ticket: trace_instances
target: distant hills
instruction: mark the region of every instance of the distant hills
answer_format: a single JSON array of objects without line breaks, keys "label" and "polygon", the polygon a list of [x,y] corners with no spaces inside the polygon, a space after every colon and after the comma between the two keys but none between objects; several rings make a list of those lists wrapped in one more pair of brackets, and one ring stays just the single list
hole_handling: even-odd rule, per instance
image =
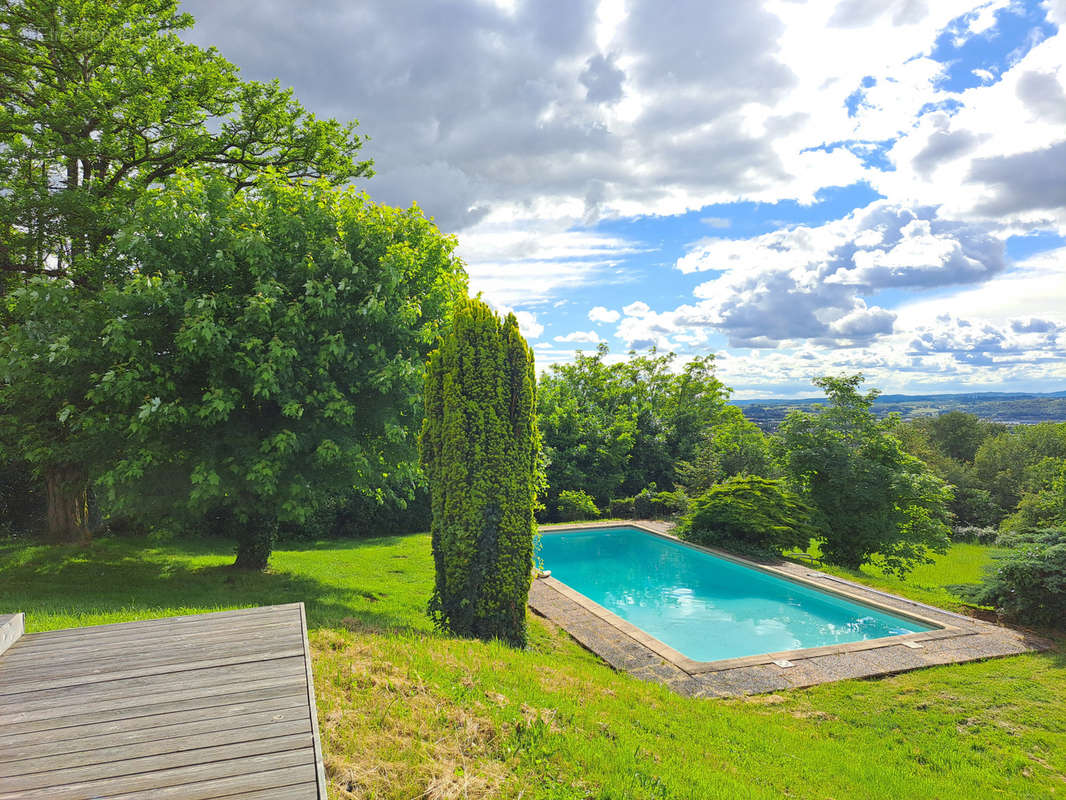
[{"label": "distant hills", "polygon": [[[988,420],[1011,424],[1030,424],[1046,421],[1066,421],[1066,390],[1049,393],[1022,393],[988,392],[957,394],[904,395],[881,395],[874,403],[873,411],[880,417],[896,411],[905,419],[923,416],[933,416],[955,410],[966,412]],[[784,399],[759,399],[735,401],[747,418],[766,431],[774,431],[791,409],[811,410],[815,404],[825,404],[825,398]]]}]

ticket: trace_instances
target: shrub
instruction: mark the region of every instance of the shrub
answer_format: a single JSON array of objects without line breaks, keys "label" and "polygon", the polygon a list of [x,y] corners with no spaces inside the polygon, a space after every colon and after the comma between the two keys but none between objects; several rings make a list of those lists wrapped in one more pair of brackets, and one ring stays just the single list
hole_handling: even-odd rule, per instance
[{"label": "shrub", "polygon": [[557,505],[559,519],[564,522],[582,520],[595,519],[600,516],[600,512],[591,496],[582,490],[563,490],[559,495]]},{"label": "shrub", "polygon": [[662,519],[676,517],[688,512],[690,504],[690,499],[681,489],[672,492],[666,491],[660,492],[654,495],[651,502],[653,512],[652,519]]},{"label": "shrub", "polygon": [[280,526],[279,537],[288,540],[309,540],[386,535],[398,535],[428,531],[431,526],[429,491],[422,481],[415,485],[403,487],[390,486],[382,490],[353,490],[343,495],[328,497],[303,524],[290,523]]},{"label": "shrub", "polygon": [[535,410],[535,377],[532,352],[522,337],[513,313],[502,321],[482,300],[464,298],[457,303],[453,325],[431,356],[426,374],[425,417],[421,441],[422,465],[431,490],[433,549],[436,583],[429,610],[438,627],[460,635],[488,639],[497,638],[520,647],[526,642],[526,607],[533,565],[534,507],[539,480],[539,440]]},{"label": "shrub", "polygon": [[807,549],[811,538],[819,536],[820,531],[814,520],[814,510],[786,489],[782,481],[752,476],[738,476],[712,487],[692,502],[692,510],[679,524],[678,533],[682,538],[696,543],[763,555],[776,554],[790,548]]},{"label": "shrub", "polygon": [[1053,536],[1065,529],[1056,527],[1037,530],[1014,531],[1000,532],[994,542],[996,547],[1017,550],[1029,546],[1045,544],[1049,536]]},{"label": "shrub", "polygon": [[635,517],[634,501],[634,497],[620,498],[609,500],[609,514],[612,518],[629,519]]},{"label": "shrub", "polygon": [[690,499],[683,490],[656,492],[656,484],[652,483],[634,497],[611,500],[609,507],[611,516],[621,518],[650,519],[664,519],[673,518],[686,513],[689,509]]},{"label": "shrub", "polygon": [[654,482],[633,497],[634,517],[640,519],[653,519],[658,511],[653,500],[657,493],[657,487]]},{"label": "shrub", "polygon": [[1066,528],[1057,528],[1000,537],[999,542],[1012,546],[1007,552],[994,554],[995,560],[986,573],[980,585],[950,587],[959,594],[977,604],[994,606],[1004,617],[1018,622],[1050,627],[1062,627],[1066,612]]}]

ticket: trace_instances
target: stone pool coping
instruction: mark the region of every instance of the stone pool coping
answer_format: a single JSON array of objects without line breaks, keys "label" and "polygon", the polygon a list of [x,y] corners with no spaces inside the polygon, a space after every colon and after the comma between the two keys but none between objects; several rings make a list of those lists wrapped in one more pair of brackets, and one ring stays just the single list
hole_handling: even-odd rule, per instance
[{"label": "stone pool coping", "polygon": [[[712,548],[685,543],[689,546],[729,560],[878,609],[936,626],[933,630],[857,642],[707,662],[695,662],[551,576],[537,578],[530,589],[529,604],[533,611],[559,625],[588,649],[613,667],[642,679],[662,683],[681,694],[691,696],[724,697],[800,688],[837,680],[880,676],[941,664],[957,663],[1048,649],[1052,643],[1039,637],[985,622],[877,590],[788,561],[758,562]],[[541,533],[621,527],[632,527],[671,541],[681,541],[669,533],[669,523],[644,521],[615,521],[541,527]]]}]

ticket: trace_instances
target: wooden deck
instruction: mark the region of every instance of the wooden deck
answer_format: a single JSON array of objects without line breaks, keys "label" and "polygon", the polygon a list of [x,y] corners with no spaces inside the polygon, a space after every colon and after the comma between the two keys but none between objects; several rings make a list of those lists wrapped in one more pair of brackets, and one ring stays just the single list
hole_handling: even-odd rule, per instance
[{"label": "wooden deck", "polygon": [[0,800],[79,800],[92,798],[174,800],[225,798],[248,800],[327,800],[317,727],[303,604],[275,606],[21,635],[0,652]]}]

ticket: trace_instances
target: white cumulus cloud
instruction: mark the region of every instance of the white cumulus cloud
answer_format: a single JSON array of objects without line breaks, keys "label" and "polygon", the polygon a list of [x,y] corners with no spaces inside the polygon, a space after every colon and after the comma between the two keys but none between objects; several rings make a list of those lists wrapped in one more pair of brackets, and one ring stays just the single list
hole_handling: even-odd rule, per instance
[{"label": "white cumulus cloud", "polygon": [[897,206],[880,200],[841,219],[817,227],[797,226],[746,239],[710,239],[702,242],[676,263],[681,272],[716,271],[722,274],[694,289],[700,302],[679,307],[673,313],[679,325],[710,326],[727,335],[733,345],[744,347],[773,347],[790,340],[812,340],[826,345],[862,342],[892,332],[895,313],[867,300],[881,290],[927,288],[977,283],[993,277],[1007,267],[1003,242],[977,226],[941,219],[934,208]]},{"label": "white cumulus cloud", "polygon": [[610,324],[618,321],[621,315],[617,310],[610,310],[602,306],[595,306],[588,313],[588,319],[594,322],[606,323]]}]

